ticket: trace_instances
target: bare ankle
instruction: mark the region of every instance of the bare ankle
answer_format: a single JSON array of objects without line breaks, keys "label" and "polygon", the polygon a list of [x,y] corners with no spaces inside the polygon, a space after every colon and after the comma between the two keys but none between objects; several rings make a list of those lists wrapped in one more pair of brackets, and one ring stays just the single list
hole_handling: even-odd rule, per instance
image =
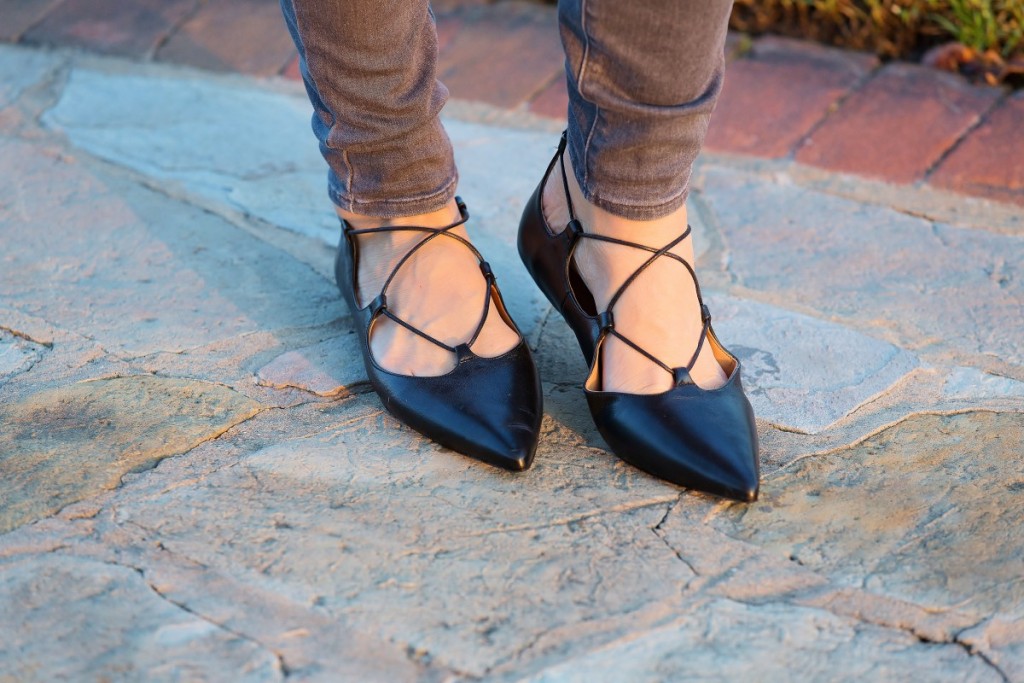
[{"label": "bare ankle", "polygon": [[[677,237],[686,227],[688,218],[685,204],[667,215],[651,220],[635,220],[616,215],[592,203],[585,198],[574,174],[571,158],[565,153],[564,162],[569,193],[576,216],[588,232],[642,243],[648,246],[663,246]],[[560,169],[557,164],[545,184],[542,200],[545,213],[555,230],[564,226],[570,218]]]},{"label": "bare ankle", "polygon": [[[615,306],[616,329],[621,328],[650,353],[672,367],[692,365],[691,374],[696,382],[706,388],[715,388],[725,383],[726,375],[705,343],[698,358],[689,361],[702,333],[701,311],[690,273],[680,264],[663,257],[645,267],[652,254],[646,249],[584,238],[575,251],[575,263],[594,300],[598,313]],[[687,229],[687,213],[685,205],[659,219],[639,221],[618,216],[586,200],[573,174],[571,160],[565,155],[566,183],[557,165],[546,183],[542,195],[542,208],[553,230],[557,230],[568,223],[570,217],[566,195],[567,184],[575,215],[581,222],[584,232],[660,249],[676,241],[670,252],[692,266],[695,259],[691,239],[678,239]],[[602,352],[604,363],[603,381],[607,389],[632,393],[654,393],[671,387],[671,376],[614,337],[607,340]],[[631,284],[619,293],[628,280]],[[643,269],[639,278],[633,275]]]},{"label": "bare ankle", "polygon": [[[355,297],[359,307],[364,307],[386,288],[389,312],[449,347],[470,341],[479,324],[487,284],[477,264],[477,258],[465,245],[447,237],[432,239],[421,245],[429,236],[424,230],[375,231],[354,235],[358,256]],[[446,373],[454,367],[456,359],[452,351],[427,341],[384,315],[371,327],[370,350],[381,367],[398,374],[432,376]],[[336,213],[356,230],[390,227],[447,228],[464,216],[455,199],[440,209],[426,213],[387,219],[363,215],[337,208]],[[497,356],[514,347],[520,337],[501,317],[491,300],[471,350],[483,357]],[[469,240],[465,225],[457,225],[446,232],[450,235]],[[415,248],[415,254],[407,256]]]},{"label": "bare ankle", "polygon": [[390,218],[383,218],[352,212],[336,206],[335,209],[338,216],[356,229],[365,229],[377,227],[404,226],[443,227],[449,225],[459,219],[460,213],[454,197],[441,208],[430,212]]}]

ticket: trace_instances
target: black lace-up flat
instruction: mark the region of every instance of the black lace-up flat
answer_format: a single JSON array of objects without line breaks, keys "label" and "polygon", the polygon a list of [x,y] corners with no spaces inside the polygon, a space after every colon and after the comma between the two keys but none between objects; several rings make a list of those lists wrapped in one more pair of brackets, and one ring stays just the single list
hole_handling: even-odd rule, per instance
[{"label": "black lace-up flat", "polygon": [[[386,409],[407,425],[444,446],[487,463],[517,472],[530,468],[536,447],[542,414],[541,389],[536,369],[528,347],[505,308],[490,267],[471,243],[450,231],[468,220],[468,213],[462,200],[456,199],[462,218],[451,225],[441,228],[398,226],[354,230],[345,220],[335,266],[336,280],[360,331],[361,349],[368,377]],[[473,335],[467,342],[452,347],[416,328],[388,309],[387,289],[399,271],[417,251],[433,239],[450,238],[462,244],[476,256],[487,284],[483,313]],[[413,333],[453,354],[457,360],[455,368],[443,375],[419,377],[396,374],[378,366],[370,348],[371,327],[383,315]],[[399,231],[421,232],[425,236],[395,265],[380,292],[367,306],[360,308],[357,301],[358,246],[356,236],[366,234]],[[478,357],[471,349],[484,325],[492,302],[505,323],[519,335],[519,343],[511,350],[493,358]]]},{"label": "black lace-up flat", "polygon": [[[711,327],[711,318],[691,264],[669,251],[690,234],[690,228],[662,249],[585,232],[574,211],[563,159],[566,143],[564,133],[559,148],[523,213],[518,239],[519,255],[542,291],[573,329],[590,368],[584,387],[591,413],[600,432],[618,458],[669,482],[749,503],[757,499],[759,484],[758,443],[753,411],[741,387],[739,360],[722,346]],[[616,329],[612,309],[625,291],[650,265],[660,258],[674,259],[685,267],[692,277],[703,320],[702,333],[690,362],[684,367],[671,368]],[[607,311],[599,312],[574,262],[574,252],[581,239],[594,239],[650,252],[650,256],[615,292]],[[601,390],[601,346],[610,335],[615,337],[673,376],[673,387],[661,394],[633,394]],[[556,163],[560,162],[570,219],[564,231],[554,233],[542,213],[543,188]],[[721,388],[705,390],[694,383],[689,373],[706,342],[717,360],[729,378]]]}]

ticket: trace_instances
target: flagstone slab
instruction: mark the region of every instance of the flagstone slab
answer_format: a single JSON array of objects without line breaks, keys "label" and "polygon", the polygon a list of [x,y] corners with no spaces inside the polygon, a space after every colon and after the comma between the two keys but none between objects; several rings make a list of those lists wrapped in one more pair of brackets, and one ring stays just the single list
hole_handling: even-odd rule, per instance
[{"label": "flagstone slab", "polygon": [[0,660],[3,664],[2,679],[13,681],[55,680],[132,681],[282,681],[285,675],[272,651],[201,618],[166,600],[133,568],[56,554],[44,554],[22,561],[0,565],[0,600],[5,615],[0,620]]},{"label": "flagstone slab", "polygon": [[774,180],[721,168],[707,168],[702,198],[713,211],[728,249],[728,266],[738,285],[758,292],[768,301],[818,312],[822,317],[852,325],[918,351],[937,353],[942,358],[968,353],[1019,369],[1024,363],[1024,321],[1020,313],[1024,292],[1024,237],[938,224],[884,207],[870,205],[801,188],[782,177]]},{"label": "flagstone slab", "polygon": [[768,305],[733,297],[708,295],[717,332],[730,350],[740,358],[744,387],[758,417],[787,429],[810,433],[823,431],[867,401],[886,390],[919,365],[916,357],[903,349],[840,325]]},{"label": "flagstone slab", "polygon": [[975,615],[954,610],[937,610],[858,587],[837,585],[823,572],[752,542],[725,535],[715,528],[707,501],[689,496],[682,498],[656,531],[701,578],[696,582],[704,593],[749,605],[781,603],[824,609],[836,615],[855,619],[860,622],[896,629],[903,633],[911,633],[925,643],[953,643],[962,631],[979,623]]},{"label": "flagstone slab", "polygon": [[954,610],[980,618],[995,613],[1011,617],[1024,616],[1024,583],[1021,579],[1021,559],[1024,555],[1020,498],[1024,485],[1024,413],[971,412],[952,415],[915,415],[850,447],[797,460],[763,479],[760,503],[748,507],[732,506],[713,519],[714,527],[728,535],[755,544],[829,577],[836,585],[858,587],[936,610]]},{"label": "flagstone slab", "polygon": [[324,397],[337,397],[346,395],[353,386],[368,381],[362,360],[360,345],[356,331],[328,339],[313,345],[287,351],[277,357],[257,371],[257,379],[260,384],[274,388],[296,388]]},{"label": "flagstone slab", "polygon": [[59,64],[61,60],[53,54],[35,50],[31,50],[0,45],[0,109],[14,102],[23,91],[39,82]]},{"label": "flagstone slab", "polygon": [[312,110],[308,100],[257,87],[239,79],[197,79],[189,72],[156,71],[152,74],[110,73],[86,68],[74,68],[59,102],[42,118],[46,124],[66,134],[73,144],[103,159],[131,168],[153,179],[178,184],[187,191],[298,232],[330,241],[337,240],[337,220],[332,214],[326,192],[326,168],[309,125]]},{"label": "flagstone slab", "polygon": [[1009,378],[983,372],[974,368],[966,367],[954,367],[945,379],[942,388],[944,397],[968,400],[1001,399],[1024,399],[1024,382]]},{"label": "flagstone slab", "polygon": [[1004,619],[1000,617],[993,617],[959,634],[959,640],[975,651],[984,655],[1005,674],[1006,678],[1011,681],[1024,680],[1024,618],[1012,619]]},{"label": "flagstone slab", "polygon": [[0,234],[4,235],[4,260],[0,275],[0,296],[7,305],[93,340],[112,352],[136,357],[161,351],[176,352],[259,331],[324,325],[346,314],[333,286],[312,269],[215,215],[170,198],[38,144],[0,140],[0,177],[16,178],[16,183],[0,184]]},{"label": "flagstone slab", "polygon": [[455,680],[453,673],[434,662],[429,654],[400,642],[370,637],[347,626],[343,620],[326,613],[308,601],[288,594],[287,588],[277,584],[276,590],[261,590],[248,583],[238,581],[231,574],[210,569],[168,551],[145,543],[123,543],[127,534],[121,533],[115,548],[117,561],[140,569],[149,584],[157,588],[167,600],[229,631],[272,650],[289,681],[385,681],[389,683],[446,683]]},{"label": "flagstone slab", "polygon": [[284,441],[239,458],[234,465],[171,487],[160,482],[171,470],[155,470],[143,485],[150,494],[127,493],[117,507],[118,522],[145,529],[149,538],[176,554],[260,588],[284,592],[372,636],[416,645],[441,665],[479,676],[493,666],[617,637],[640,624],[655,624],[671,616],[693,574],[652,530],[679,491],[593,449],[552,447],[560,438],[552,434],[530,472],[513,475],[436,446],[382,413],[374,396],[350,398],[349,421],[323,435]]},{"label": "flagstone slab", "polygon": [[165,457],[183,453],[257,413],[260,405],[223,386],[180,379],[134,376],[91,381],[40,391],[20,400],[0,404],[0,528],[0,534],[27,523],[55,513],[64,506],[100,492],[116,488],[125,474],[150,468]]},{"label": "flagstone slab", "polygon": [[45,351],[46,347],[15,336],[5,331],[0,328],[0,387],[12,377],[28,370],[40,359]]},{"label": "flagstone slab", "polygon": [[795,680],[830,681],[901,680],[925,678],[931,681],[1002,681],[998,673],[978,657],[972,657],[957,644],[923,645],[915,635],[858,622],[816,609],[783,604],[744,604],[720,599],[670,625],[651,630],[567,660],[523,680],[533,683],[582,683],[597,680],[646,681],[730,681],[754,676],[758,681],[787,682]]}]

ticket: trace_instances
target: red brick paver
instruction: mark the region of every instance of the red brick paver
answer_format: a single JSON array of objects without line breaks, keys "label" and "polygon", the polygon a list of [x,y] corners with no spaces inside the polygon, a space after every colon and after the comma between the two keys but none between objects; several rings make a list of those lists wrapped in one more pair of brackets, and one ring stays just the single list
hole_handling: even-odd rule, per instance
[{"label": "red brick paver", "polygon": [[877,59],[871,55],[829,48],[805,42],[779,38],[764,38],[756,42],[749,57],[732,61],[727,69],[724,88],[709,128],[706,145],[710,150],[767,157],[788,156],[797,143],[824,117],[830,109],[877,65]]},{"label": "red brick paver", "polygon": [[22,39],[26,42],[85,48],[100,53],[136,57],[146,57],[199,5],[197,0],[65,0],[47,12],[44,19],[26,32]]},{"label": "red brick paver", "polygon": [[42,19],[48,12],[61,2],[61,0],[0,0],[0,40],[13,42],[19,39],[25,31]]},{"label": "red brick paver", "polygon": [[1000,89],[983,86],[971,86],[958,76],[911,64],[895,63],[883,68],[863,87],[856,92],[806,140],[796,154],[797,161],[832,170],[870,176],[897,183],[910,183],[924,178],[927,172],[998,99],[1002,93]]},{"label": "red brick paver", "polygon": [[436,18],[436,28],[438,47],[439,53],[446,51],[449,46],[456,36],[463,28],[463,23],[460,17],[453,15],[438,15]]},{"label": "red brick paver", "polygon": [[563,120],[567,119],[568,101],[567,86],[564,71],[560,70],[548,85],[543,88],[530,102],[528,107],[531,112],[543,116]]},{"label": "red brick paver", "polygon": [[293,54],[281,72],[281,75],[292,80],[301,80],[300,62],[298,54]]},{"label": "red brick paver", "polygon": [[232,71],[265,76],[278,74],[294,53],[294,46],[285,26],[279,5],[261,0],[219,0],[204,5],[186,22],[171,37],[158,51],[157,58],[162,61],[169,61],[212,70]]},{"label": "red brick paver", "polygon": [[449,89],[453,97],[490,103],[499,107],[512,108],[525,103],[552,81],[555,75],[562,72],[564,59],[557,31],[553,7],[515,1],[506,1],[488,7],[463,9],[458,16],[465,28],[454,35],[439,54],[438,76]]},{"label": "red brick paver", "polygon": [[430,5],[433,11],[437,15],[443,15],[449,13],[468,7],[479,7],[493,4],[496,0],[431,0]]},{"label": "red brick paver", "polygon": [[976,130],[949,154],[928,179],[931,184],[961,192],[1024,205],[1024,91],[1002,102]]}]

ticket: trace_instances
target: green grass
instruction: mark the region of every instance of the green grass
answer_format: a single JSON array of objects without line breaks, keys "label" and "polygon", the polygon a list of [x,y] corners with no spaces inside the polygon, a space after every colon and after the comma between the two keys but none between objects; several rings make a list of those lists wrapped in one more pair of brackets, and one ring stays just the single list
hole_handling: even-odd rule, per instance
[{"label": "green grass", "polygon": [[774,32],[839,46],[872,51],[884,57],[914,58],[930,47],[952,41],[959,42],[979,53],[988,53],[1004,60],[1024,57],[1024,0],[736,0],[730,25],[734,29],[751,33]]},{"label": "green grass", "polygon": [[948,8],[948,14],[934,12],[930,14],[930,19],[943,28],[958,41],[980,52],[992,50],[1004,58],[1009,58],[1024,49],[1024,0],[997,2],[978,0],[946,0],[945,4]]}]

